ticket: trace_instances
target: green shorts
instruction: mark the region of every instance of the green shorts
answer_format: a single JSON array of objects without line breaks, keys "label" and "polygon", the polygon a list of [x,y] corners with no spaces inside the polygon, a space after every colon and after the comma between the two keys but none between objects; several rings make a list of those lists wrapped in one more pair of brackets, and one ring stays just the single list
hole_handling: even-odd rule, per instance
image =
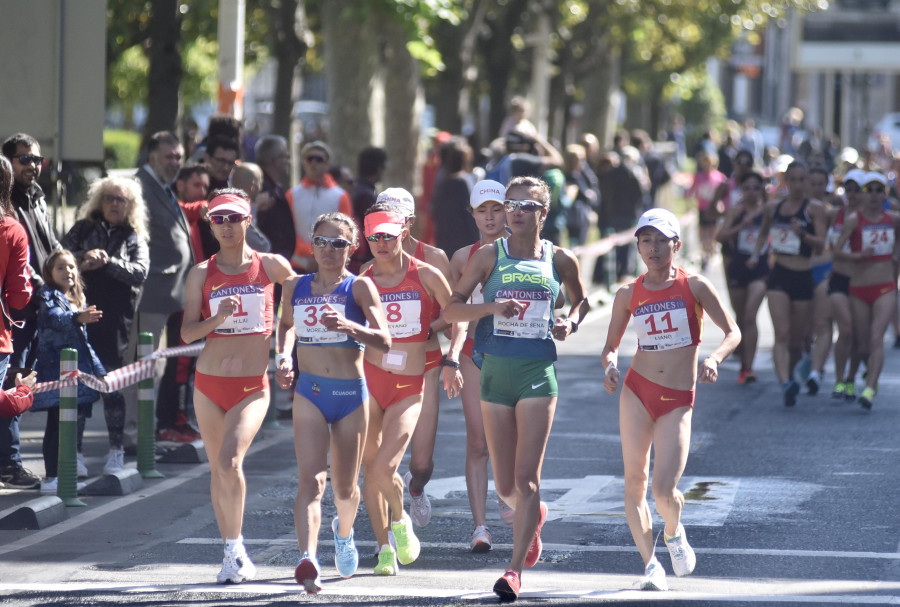
[{"label": "green shorts", "polygon": [[481,400],[513,407],[521,400],[527,398],[554,397],[558,395],[558,385],[553,361],[502,357],[485,355],[481,373]]}]

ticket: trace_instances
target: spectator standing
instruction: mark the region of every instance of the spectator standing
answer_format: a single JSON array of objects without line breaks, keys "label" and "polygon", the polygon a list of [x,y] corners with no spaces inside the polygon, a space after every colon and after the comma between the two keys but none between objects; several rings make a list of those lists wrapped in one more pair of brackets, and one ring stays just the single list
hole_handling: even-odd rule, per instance
[{"label": "spectator standing", "polygon": [[[74,255],[83,277],[87,304],[105,312],[101,319],[87,327],[88,339],[106,371],[118,369],[128,362],[126,358],[131,330],[149,265],[149,250],[147,242],[147,218],[139,184],[130,179],[107,177],[94,182],[88,192],[88,200],[79,211],[79,219],[63,238],[63,243]],[[125,401],[121,392],[102,393],[110,450],[104,469],[105,474],[123,469],[124,464],[124,449]]]},{"label": "spectator standing", "polygon": [[251,201],[251,221],[246,233],[247,244],[253,249],[259,252],[271,252],[271,242],[257,225],[256,214],[258,209],[257,198],[262,192],[263,174],[259,166],[251,162],[244,162],[234,168],[231,178],[232,186],[245,192]]},{"label": "spectator standing", "polygon": [[[13,320],[10,314],[11,310],[19,310],[26,307],[32,295],[32,285],[29,275],[28,254],[28,234],[15,217],[11,201],[14,177],[13,166],[5,156],[0,156],[0,244],[0,275],[2,279],[0,298],[3,316],[0,326],[0,386],[4,381],[13,351]],[[0,454],[3,460],[0,464],[0,487],[22,489],[35,488],[40,480],[23,467],[19,453],[18,426],[20,407],[12,410],[0,412]],[[11,452],[11,446],[15,446],[15,453]]]},{"label": "spectator standing", "polygon": [[314,272],[316,266],[312,248],[312,232],[314,223],[319,216],[331,212],[339,212],[352,216],[353,212],[349,194],[339,187],[328,172],[332,155],[329,146],[321,141],[314,141],[305,145],[301,151],[305,175],[301,182],[286,193],[285,197],[291,210],[295,236],[295,246],[290,260],[294,269],[300,273]]},{"label": "spectator standing", "polygon": [[640,153],[642,163],[646,170],[649,181],[648,203],[650,207],[657,207],[657,191],[671,180],[671,174],[662,155],[654,150],[652,140],[646,131],[637,129],[632,132],[631,140],[633,145]]},{"label": "spectator standing", "polygon": [[[280,255],[289,260],[293,254],[295,243],[295,233],[291,208],[285,196],[285,185],[290,178],[291,162],[287,142],[282,136],[268,135],[260,138],[255,148],[256,160],[263,174],[262,191],[256,200],[259,212],[258,225],[271,244],[271,252]],[[278,285],[274,297],[276,306],[280,300],[280,285]]]},{"label": "spectator standing", "polygon": [[[17,218],[28,236],[29,254],[29,272],[32,289],[35,293],[43,285],[42,266],[50,254],[60,246],[48,213],[44,194],[38,183],[43,161],[39,144],[36,139],[24,133],[18,133],[8,138],[2,145],[3,155],[11,161],[14,179],[11,200]],[[0,421],[0,478],[4,483],[22,488],[37,487],[40,479],[23,468],[21,462],[18,418],[5,418]],[[37,328],[37,300],[19,315],[22,324],[12,328],[13,350],[10,365],[18,367],[32,367],[36,354]]]},{"label": "spectator standing", "polygon": [[763,136],[761,132],[756,128],[755,120],[748,118],[743,122],[743,132],[739,143],[740,149],[749,151],[753,159],[753,165],[758,166],[762,166],[764,162],[765,144]]},{"label": "spectator standing", "polygon": [[[387,164],[387,151],[378,147],[370,146],[363,149],[358,156],[358,164],[357,177],[351,195],[351,201],[353,209],[353,216],[361,234],[366,211],[376,202],[377,188]],[[348,268],[353,274],[358,274],[361,266],[373,257],[365,239],[363,238],[357,248],[352,252]]]},{"label": "spectator standing", "polygon": [[[149,217],[149,241],[150,267],[138,311],[138,322],[133,327],[129,352],[130,359],[136,350],[138,332],[152,333],[154,347],[161,347],[164,342],[163,334],[171,315],[181,313],[184,307],[186,278],[194,260],[191,247],[189,223],[171,188],[181,167],[184,154],[182,145],[175,135],[166,130],[151,136],[148,147],[148,163],[139,168],[137,175]],[[178,408],[177,400],[157,399],[157,429],[160,436],[173,429]],[[132,426],[130,416],[136,409],[135,390],[128,390],[126,394],[128,405],[126,411],[126,443],[131,439]],[[157,364],[158,375],[164,362]]]},{"label": "spectator standing", "polygon": [[[637,220],[643,209],[643,193],[640,182],[635,174],[621,160],[616,152],[607,152],[601,159],[600,169],[598,176],[601,204],[598,216],[598,226],[602,235],[607,235],[632,228],[636,225]],[[616,273],[615,280],[619,280],[635,270],[635,252],[632,243],[616,247]],[[605,262],[602,256],[597,262],[594,272],[594,282],[604,282]]]},{"label": "spectator standing", "polygon": [[207,194],[210,189],[210,178],[208,166],[201,164],[189,163],[181,167],[174,183],[174,193],[188,221],[190,232],[191,248],[194,259],[206,259],[218,250],[218,243],[212,235],[211,230],[208,225],[203,219]]},{"label": "spectator standing", "polygon": [[446,131],[439,131],[433,136],[431,148],[428,152],[422,168],[422,192],[417,203],[417,214],[423,219],[419,229],[418,237],[423,241],[430,244],[434,243],[434,225],[430,215],[431,199],[436,184],[443,179],[445,174],[442,169],[441,147],[451,139],[452,135]]},{"label": "spectator standing", "polygon": [[569,240],[569,246],[577,246],[585,243],[590,225],[591,211],[599,207],[599,193],[596,175],[587,167],[586,156],[584,146],[577,144],[571,144],[566,147],[564,158],[564,171],[566,182],[566,196],[571,202],[566,214],[566,224]]},{"label": "spectator standing", "polygon": [[469,199],[471,187],[470,175],[472,151],[463,137],[454,137],[442,148],[443,164],[446,177],[435,186],[431,206],[431,213],[435,226],[435,242],[437,247],[443,250],[449,260],[455,251],[474,242],[479,236],[477,227],[469,210]]},{"label": "spectator standing", "polygon": [[209,137],[206,147],[204,158],[204,162],[209,168],[210,190],[220,189],[229,187],[230,177],[239,157],[239,146],[237,141],[223,136]]}]

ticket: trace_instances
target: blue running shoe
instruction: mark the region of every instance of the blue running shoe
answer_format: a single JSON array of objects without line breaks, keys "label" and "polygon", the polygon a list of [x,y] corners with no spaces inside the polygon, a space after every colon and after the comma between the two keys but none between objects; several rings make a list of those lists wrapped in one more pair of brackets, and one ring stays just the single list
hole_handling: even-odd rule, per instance
[{"label": "blue running shoe", "polygon": [[356,572],[359,561],[359,555],[354,540],[354,533],[352,528],[349,537],[345,538],[340,537],[338,533],[338,525],[339,521],[336,516],[332,522],[332,528],[334,537],[335,553],[335,566],[339,574],[344,578],[349,578]]}]

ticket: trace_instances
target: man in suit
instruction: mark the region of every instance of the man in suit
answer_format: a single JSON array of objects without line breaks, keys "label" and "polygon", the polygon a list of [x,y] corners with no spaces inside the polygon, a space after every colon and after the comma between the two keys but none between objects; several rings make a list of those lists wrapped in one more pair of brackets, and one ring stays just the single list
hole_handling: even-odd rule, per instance
[{"label": "man in suit", "polygon": [[[154,339],[154,348],[162,347],[163,336],[170,315],[179,314],[184,308],[186,275],[194,263],[191,247],[189,224],[171,188],[183,163],[184,150],[178,138],[172,132],[164,131],[151,135],[148,146],[148,162],[138,169],[136,176],[141,185],[149,219],[150,235],[149,241],[150,266],[132,335],[132,352],[136,351],[137,332],[150,332]],[[129,389],[126,416],[126,444],[136,439],[136,391]],[[188,442],[194,438],[170,428],[157,428],[157,438],[174,442]],[[176,416],[170,413],[178,408],[178,401],[157,403],[157,418],[172,419]],[[157,378],[161,375],[164,364],[162,360],[157,363]]]}]

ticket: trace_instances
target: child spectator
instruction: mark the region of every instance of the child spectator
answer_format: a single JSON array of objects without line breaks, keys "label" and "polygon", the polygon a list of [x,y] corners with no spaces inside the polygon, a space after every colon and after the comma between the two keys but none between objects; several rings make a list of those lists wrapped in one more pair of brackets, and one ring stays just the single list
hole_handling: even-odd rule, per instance
[{"label": "child spectator", "polygon": [[[88,341],[85,325],[99,321],[103,313],[94,306],[87,307],[82,281],[74,255],[66,249],[53,251],[45,263],[42,274],[45,282],[39,293],[38,332],[38,353],[35,367],[39,383],[59,379],[61,352],[62,348],[74,348],[78,355],[78,370],[98,377],[106,375],[105,370]],[[59,442],[59,389],[35,395],[32,411],[46,410],[48,414],[42,448],[45,467],[45,479],[41,484],[41,493],[55,493],[57,489],[57,477]],[[84,462],[81,452],[81,444],[86,418],[90,416],[93,403],[100,397],[97,391],[79,382],[77,388],[78,420],[78,433],[77,446],[80,463]]]}]

